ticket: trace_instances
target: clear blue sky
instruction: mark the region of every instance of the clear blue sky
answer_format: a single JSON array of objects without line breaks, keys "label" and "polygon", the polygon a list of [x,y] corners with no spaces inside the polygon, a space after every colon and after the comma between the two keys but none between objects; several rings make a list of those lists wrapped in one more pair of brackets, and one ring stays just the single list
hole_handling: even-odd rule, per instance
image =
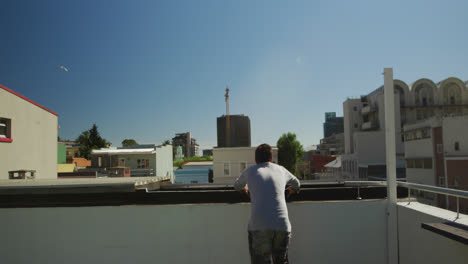
[{"label": "clear blue sky", "polygon": [[[0,83],[58,113],[61,138],[73,139],[96,122],[102,136],[118,147],[124,138],[133,138],[140,143],[159,143],[179,132],[190,131],[204,149],[217,145],[216,118],[225,113],[224,90],[227,84],[231,87],[230,114],[245,114],[251,118],[252,144],[269,143],[274,145],[283,132],[295,132],[304,147],[318,143],[323,134],[324,112],[335,112],[342,116],[342,103],[347,98],[369,93],[383,83],[383,67],[394,67],[394,77],[409,83],[423,77],[438,81],[450,76],[468,80],[468,1],[254,1],[1,1],[0,6]],[[70,68],[69,73],[57,68],[60,64]]]}]

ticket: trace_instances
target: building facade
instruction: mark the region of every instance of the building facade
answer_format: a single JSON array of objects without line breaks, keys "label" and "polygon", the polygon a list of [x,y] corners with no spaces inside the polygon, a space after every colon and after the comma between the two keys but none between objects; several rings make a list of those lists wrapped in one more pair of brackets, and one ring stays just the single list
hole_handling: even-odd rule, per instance
[{"label": "building facade", "polygon": [[[383,86],[358,99],[348,99],[343,103],[344,123],[345,153],[342,157],[342,173],[352,178],[366,178],[377,175],[385,174],[385,132],[384,105],[384,92]],[[395,98],[395,110],[396,140],[397,166],[400,176],[404,177],[404,151],[402,134],[404,125],[414,123],[435,116],[452,116],[468,114],[468,92],[467,83],[452,77],[437,83],[425,78],[419,80],[409,85],[400,80],[394,80]]]},{"label": "building facade", "polygon": [[242,115],[229,115],[229,130],[228,127],[227,120],[227,116],[223,115],[223,116],[217,118],[217,139],[218,147],[222,148],[227,147],[251,147],[251,133],[250,120],[248,116]]},{"label": "building facade", "polygon": [[336,113],[334,112],[326,112],[325,115],[325,122],[323,123],[324,137],[324,138],[328,138],[334,134],[339,134],[344,132],[344,121],[343,117],[336,117]]},{"label": "building facade", "polygon": [[4,86],[0,85],[0,179],[9,179],[9,172],[14,171],[34,171],[34,179],[57,179],[57,163],[58,159],[57,154],[58,114],[34,102]]},{"label": "building facade", "polygon": [[[255,153],[256,147],[239,147],[235,148],[213,148],[213,163],[214,179],[214,183],[233,183],[240,175],[245,169],[251,166],[256,164],[255,159]],[[276,163],[278,162],[278,148],[272,146],[273,156],[273,162]]]},{"label": "building facade", "polygon": [[130,147],[109,148],[105,148],[97,150],[93,150],[91,154],[91,167],[98,170],[102,173],[107,172],[110,168],[121,167],[130,168],[130,173],[132,177],[152,176],[163,177],[169,176],[173,177],[173,158],[172,147],[171,145],[157,146],[153,144],[147,145],[138,145]]},{"label": "building facade", "polygon": [[191,157],[198,156],[199,154],[199,146],[196,141],[196,139],[191,137],[191,133],[189,132],[185,132],[187,133],[178,133],[172,140],[173,151],[174,155],[177,153],[177,146],[181,146],[184,157],[188,158]]},{"label": "building facade", "polygon": [[[455,189],[468,190],[468,177],[466,173],[468,170],[468,139],[466,136],[468,129],[468,116],[449,116],[445,117],[435,117],[408,125],[404,126],[405,151],[407,182],[409,182]],[[423,192],[419,192],[414,195],[424,203],[448,208],[451,210],[456,210],[456,201],[429,193]],[[460,203],[461,212],[468,212],[468,202],[461,198]]]}]

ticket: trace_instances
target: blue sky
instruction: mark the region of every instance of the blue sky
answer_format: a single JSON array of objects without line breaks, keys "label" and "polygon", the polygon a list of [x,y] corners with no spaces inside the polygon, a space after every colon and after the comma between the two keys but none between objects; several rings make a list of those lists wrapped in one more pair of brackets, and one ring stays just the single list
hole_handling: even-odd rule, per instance
[{"label": "blue sky", "polygon": [[[282,133],[294,132],[305,147],[318,143],[323,134],[324,112],[335,112],[342,116],[342,103],[347,98],[369,93],[383,83],[383,67],[394,67],[394,77],[409,83],[423,77],[438,81],[451,76],[468,80],[468,48],[467,19],[468,1],[222,1],[4,1],[0,3],[0,83],[58,113],[61,138],[73,139],[96,122],[102,136],[118,147],[124,138],[133,138],[140,143],[159,143],[181,132],[190,131],[204,149],[217,145],[216,118],[225,113],[224,90],[227,84],[231,87],[230,114],[245,114],[251,118],[252,144],[269,143],[274,145]],[[56,68],[61,65],[69,67],[69,73]]]}]

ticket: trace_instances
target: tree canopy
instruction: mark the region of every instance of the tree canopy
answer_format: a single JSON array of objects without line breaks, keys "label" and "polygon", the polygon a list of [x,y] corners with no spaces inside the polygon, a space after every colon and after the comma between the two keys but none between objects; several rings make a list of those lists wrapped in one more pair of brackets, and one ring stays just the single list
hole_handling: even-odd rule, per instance
[{"label": "tree canopy", "polygon": [[289,132],[284,134],[279,138],[277,142],[278,152],[278,163],[288,169],[291,173],[295,174],[295,165],[297,161],[301,160],[304,154],[303,146],[298,142],[294,133]]},{"label": "tree canopy", "polygon": [[75,140],[76,142],[80,143],[79,154],[79,156],[88,159],[90,158],[91,151],[94,149],[98,149],[106,147],[110,145],[110,143],[100,136],[98,129],[96,124],[93,124],[92,128],[88,130],[82,132],[79,137]]},{"label": "tree canopy", "polygon": [[164,140],[166,141],[163,141],[162,145],[165,145],[163,146],[171,144],[169,140]]},{"label": "tree canopy", "polygon": [[128,147],[136,145],[138,145],[138,143],[133,139],[124,139],[121,143],[123,147]]}]

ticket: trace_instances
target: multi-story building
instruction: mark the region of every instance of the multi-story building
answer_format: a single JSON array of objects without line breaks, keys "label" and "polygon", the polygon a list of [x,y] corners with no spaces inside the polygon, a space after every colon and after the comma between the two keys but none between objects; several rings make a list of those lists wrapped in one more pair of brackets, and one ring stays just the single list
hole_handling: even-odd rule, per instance
[{"label": "multi-story building", "polygon": [[[468,139],[466,136],[468,129],[468,116],[449,116],[445,117],[435,117],[404,126],[404,131],[406,168],[407,182],[457,189],[468,190],[468,178],[465,173],[468,169]],[[456,210],[456,201],[447,199],[430,193],[420,192],[415,195],[423,202],[444,207],[446,207],[448,201],[448,208],[452,210]],[[462,212],[468,212],[468,201],[460,200],[460,207]]]},{"label": "multi-story building", "polygon": [[329,156],[334,155],[339,155],[344,153],[344,136],[343,132],[338,134],[332,134],[331,136],[321,139],[317,149],[321,155]]},{"label": "multi-story building", "polygon": [[177,147],[181,145],[184,157],[191,157],[198,156],[199,152],[199,146],[196,141],[196,139],[191,137],[191,133],[189,132],[185,132],[187,133],[178,133],[172,140],[173,151],[174,155],[177,153]]},{"label": "multi-story building", "polygon": [[[353,178],[366,178],[370,176],[385,177],[385,143],[384,92],[383,86],[358,99],[348,99],[343,103],[344,121],[345,155],[342,156],[342,169],[343,175]],[[404,125],[413,123],[433,116],[456,115],[468,114],[468,95],[467,84],[457,78],[450,77],[436,84],[431,80],[423,78],[409,85],[400,80],[394,80],[395,98],[395,114],[396,136],[397,168],[397,173],[404,177],[404,151],[402,134]]]},{"label": "multi-story building", "polygon": [[137,176],[153,176],[162,177],[173,176],[173,160],[172,145],[165,145],[157,146],[153,144],[149,144],[147,145],[137,145],[129,147],[108,148],[104,148],[97,150],[92,150],[91,157],[91,167],[98,170],[102,173],[105,169],[107,173],[111,168],[120,167],[130,168],[130,173],[132,177]]},{"label": "multi-story building", "polygon": [[57,179],[57,152],[58,114],[15,92],[6,87],[0,85],[0,179],[8,179],[12,177],[43,179]]},{"label": "multi-story building", "polygon": [[227,116],[223,115],[223,116],[217,118],[217,131],[218,147],[251,147],[251,135],[250,120],[248,116],[242,115],[229,115],[229,131],[228,129],[227,120]]},{"label": "multi-story building", "polygon": [[334,112],[326,112],[325,115],[325,121],[323,124],[324,134],[324,138],[328,138],[334,134],[339,134],[344,132],[344,123],[343,117],[336,117],[336,113]]}]

